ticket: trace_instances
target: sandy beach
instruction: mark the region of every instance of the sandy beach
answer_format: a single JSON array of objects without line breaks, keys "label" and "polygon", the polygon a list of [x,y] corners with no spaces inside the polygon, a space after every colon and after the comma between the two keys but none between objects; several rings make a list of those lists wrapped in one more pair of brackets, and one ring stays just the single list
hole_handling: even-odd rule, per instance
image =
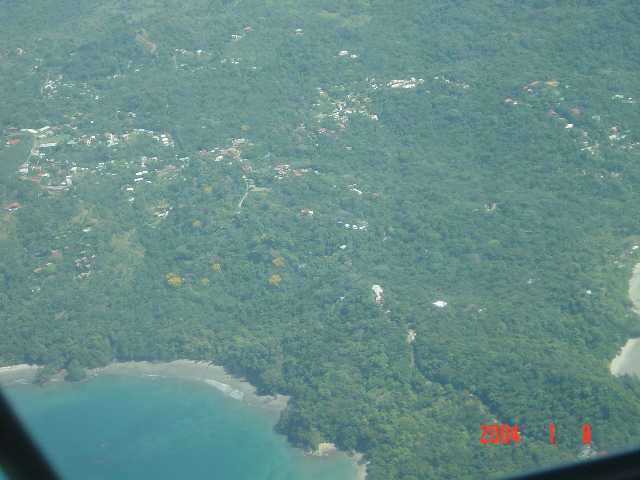
[{"label": "sandy beach", "polygon": [[[610,371],[613,375],[618,376],[628,374],[640,375],[640,338],[632,338],[627,341],[618,354],[610,363]],[[640,262],[634,266],[632,277],[629,282],[629,297],[633,305],[634,312],[640,315]]]},{"label": "sandy beach", "polygon": [[[89,378],[101,375],[111,375],[184,379],[206,383],[226,395],[232,398],[263,410],[268,414],[276,417],[287,407],[288,397],[283,395],[269,396],[261,396],[256,394],[256,388],[244,379],[228,374],[223,367],[204,362],[188,360],[178,360],[170,362],[116,362],[103,367],[87,371]],[[6,385],[32,383],[39,366],[24,364],[0,367],[0,385]],[[363,460],[362,454],[356,453],[351,455],[332,449],[328,455],[347,455],[357,466],[356,480],[366,480],[366,464]],[[63,377],[57,376],[56,380],[60,381]]]},{"label": "sandy beach", "polygon": [[0,375],[4,375],[16,372],[22,372],[29,371],[39,368],[35,365],[23,364],[14,365],[1,367],[0,368]]},{"label": "sandy beach", "polygon": [[122,375],[187,379],[205,383],[220,391],[230,397],[247,403],[251,405],[263,408],[279,414],[287,405],[288,397],[282,395],[270,396],[257,396],[255,387],[244,379],[230,375],[223,367],[204,362],[199,362],[188,360],[175,360],[177,361],[159,363],[142,361],[138,362],[123,362],[113,363],[101,368],[87,371],[89,376],[104,375]]},{"label": "sandy beach", "polygon": [[17,383],[31,383],[35,377],[38,367],[37,365],[21,364],[8,366],[0,367],[0,385],[9,385]]},{"label": "sandy beach", "polygon": [[363,454],[357,453],[349,456],[356,463],[357,471],[356,476],[356,480],[366,480],[367,472],[367,463],[364,459]]}]

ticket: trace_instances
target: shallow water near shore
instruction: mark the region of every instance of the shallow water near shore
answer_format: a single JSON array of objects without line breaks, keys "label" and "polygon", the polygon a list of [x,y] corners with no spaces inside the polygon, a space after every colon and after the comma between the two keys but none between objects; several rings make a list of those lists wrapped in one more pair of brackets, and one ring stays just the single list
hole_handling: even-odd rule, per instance
[{"label": "shallow water near shore", "polygon": [[278,413],[277,409],[257,407],[230,397],[209,384],[186,379],[152,376],[110,375],[105,373],[80,384],[57,383],[43,388],[27,385],[14,384],[4,390],[18,412],[38,439],[42,447],[64,478],[77,479],[145,478],[150,479],[191,478],[254,480],[353,480],[357,474],[355,463],[344,454],[322,458],[305,456],[302,451],[291,447],[283,436],[275,434],[273,429]]}]

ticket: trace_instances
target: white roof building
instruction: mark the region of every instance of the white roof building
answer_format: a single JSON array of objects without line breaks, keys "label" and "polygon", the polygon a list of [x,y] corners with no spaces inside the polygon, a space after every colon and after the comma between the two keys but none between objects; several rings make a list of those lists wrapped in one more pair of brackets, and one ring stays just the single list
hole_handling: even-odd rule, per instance
[{"label": "white roof building", "polygon": [[379,285],[378,284],[374,284],[373,286],[372,284],[372,290],[374,297],[374,303],[381,305],[383,302],[383,288]]}]

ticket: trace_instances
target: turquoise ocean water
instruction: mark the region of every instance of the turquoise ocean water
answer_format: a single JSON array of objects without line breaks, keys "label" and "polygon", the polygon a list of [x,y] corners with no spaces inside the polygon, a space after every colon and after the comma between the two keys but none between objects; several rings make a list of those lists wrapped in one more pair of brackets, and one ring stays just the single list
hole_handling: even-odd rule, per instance
[{"label": "turquoise ocean water", "polygon": [[282,480],[351,480],[355,478],[356,466],[345,457],[314,458],[304,456],[301,451],[291,448],[283,436],[274,434],[275,415],[227,397],[208,385],[186,380],[147,377],[143,378],[105,375],[80,384],[61,384],[40,388],[28,385],[13,386],[4,391],[63,477],[71,479],[149,479]]}]

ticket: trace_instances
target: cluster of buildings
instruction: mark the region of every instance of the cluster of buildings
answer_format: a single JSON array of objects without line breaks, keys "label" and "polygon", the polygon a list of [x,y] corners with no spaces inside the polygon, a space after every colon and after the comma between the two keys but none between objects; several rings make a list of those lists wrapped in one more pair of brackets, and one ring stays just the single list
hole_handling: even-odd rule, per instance
[{"label": "cluster of buildings", "polygon": [[[563,86],[558,80],[551,80],[545,81],[535,80],[523,86],[521,90],[529,96],[540,95],[554,104],[547,112],[547,116],[552,119],[565,130],[571,132],[581,151],[587,152],[594,156],[600,154],[601,144],[594,137],[608,138],[608,147],[623,150],[632,150],[640,148],[640,141],[630,140],[631,132],[627,130],[623,132],[621,127],[615,125],[609,128],[606,132],[593,130],[588,131],[588,122],[578,121],[584,114],[583,109],[577,106],[566,109],[572,119],[560,113],[558,108],[565,99],[557,91]],[[505,105],[513,106],[522,105],[531,107],[532,105],[516,98],[508,97],[504,101]],[[612,96],[612,100],[624,103],[635,103],[635,99],[619,94]],[[591,120],[598,124],[602,121],[601,115],[592,115]],[[563,88],[569,88],[567,84]],[[614,173],[613,177],[619,176]]]},{"label": "cluster of buildings", "polygon": [[32,129],[28,128],[19,130],[22,132],[32,134],[35,138],[41,140],[53,135],[56,132],[61,130],[61,127],[53,127],[48,125],[37,129]]},{"label": "cluster of buildings", "polygon": [[75,278],[82,279],[87,279],[91,275],[92,271],[92,262],[95,260],[96,256],[95,254],[89,254],[85,249],[78,253],[81,257],[74,259],[74,263],[77,270],[79,274]]},{"label": "cluster of buildings", "polygon": [[200,155],[214,158],[214,161],[219,162],[225,160],[225,158],[232,159],[230,160],[243,162],[242,155],[242,149],[252,145],[246,138],[235,138],[231,140],[231,145],[227,147],[218,147],[211,149],[203,149],[199,151]]},{"label": "cluster of buildings", "polygon": [[[383,305],[384,301],[384,290],[382,286],[377,284],[373,284],[371,288],[373,295],[373,300],[376,305]],[[416,332],[412,329],[408,330],[407,341],[409,343],[414,343],[416,336]],[[444,308],[449,304],[443,300],[437,300],[432,303],[432,305],[438,308]]]},{"label": "cluster of buildings", "polygon": [[416,79],[415,77],[410,77],[409,79],[405,79],[393,80],[387,82],[386,86],[393,89],[397,89],[399,88],[406,89],[410,89],[415,88],[419,85],[424,84],[424,79],[420,78]]},{"label": "cluster of buildings", "polygon": [[161,201],[154,207],[153,211],[153,215],[158,218],[162,219],[167,217],[169,213],[173,208],[165,201]]},{"label": "cluster of buildings", "polygon": [[293,168],[288,164],[278,164],[273,167],[273,169],[276,173],[273,179],[280,180],[290,176],[301,177],[313,171],[316,175],[320,173],[316,170],[313,170],[309,168]]},{"label": "cluster of buildings", "polygon": [[[423,78],[412,77],[402,79],[393,79],[382,83],[378,83],[375,78],[367,78],[368,87],[374,90],[384,87],[392,89],[415,89],[416,87],[425,83]],[[434,81],[447,85],[449,87],[464,90],[470,89],[470,85],[463,81],[453,80],[443,75],[437,75],[433,77]],[[512,101],[514,100],[510,99],[508,100]]]},{"label": "cluster of buildings", "polygon": [[338,54],[339,57],[345,57],[353,59],[357,59],[358,57],[358,55],[350,52],[351,51],[345,50],[341,50]]},{"label": "cluster of buildings", "polygon": [[338,224],[343,226],[345,229],[357,231],[366,231],[368,227],[368,223],[365,221],[360,222],[352,224],[343,222],[341,221],[337,221]]},{"label": "cluster of buildings", "polygon": [[[321,112],[315,114],[315,120],[320,123],[327,119],[333,120],[337,129],[346,129],[350,116],[356,114],[365,116],[375,121],[378,120],[377,114],[371,113],[369,110],[372,99],[366,96],[352,93],[348,94],[342,99],[335,99],[329,96],[329,94],[320,88],[317,89],[320,97],[320,101],[312,106]],[[320,126],[317,131],[321,134],[335,133],[335,131]]]},{"label": "cluster of buildings", "polygon": [[469,89],[470,85],[463,81],[460,81],[452,80],[448,78],[443,75],[437,75],[439,76],[434,76],[434,80],[439,81],[449,86],[459,88],[465,90]]},{"label": "cluster of buildings", "polygon": [[616,101],[620,101],[621,103],[628,104],[634,104],[637,102],[631,97],[627,97],[621,94],[617,94],[612,96],[612,100]]},{"label": "cluster of buildings", "polygon": [[90,86],[85,81],[78,84],[70,81],[64,82],[62,73],[54,77],[47,76],[47,78],[43,83],[40,90],[42,96],[50,99],[61,93],[66,88],[69,94],[64,99],[71,100],[71,93],[82,96],[93,96],[94,100],[99,100],[100,98]]},{"label": "cluster of buildings", "polygon": [[209,56],[210,54],[204,50],[200,49],[193,51],[181,48],[177,48],[173,51],[177,54],[188,56]]},{"label": "cluster of buildings", "polygon": [[[19,131],[33,136],[34,145],[27,160],[19,166],[17,173],[20,179],[31,181],[50,193],[63,192],[73,186],[75,175],[92,173],[102,175],[115,176],[119,173],[107,172],[107,165],[102,161],[91,167],[79,167],[75,162],[67,160],[58,161],[47,154],[47,150],[60,145],[83,145],[106,144],[109,148],[131,140],[138,136],[150,137],[163,146],[170,148],[174,147],[174,142],[169,133],[159,133],[149,130],[139,128],[122,134],[116,134],[109,132],[102,134],[86,134],[78,135],[68,141],[60,140],[69,137],[60,135],[54,136],[66,127],[76,131],[78,127],[71,124],[66,124],[62,126],[46,126],[36,129],[28,128]],[[157,161],[159,157],[150,157],[142,156],[140,168],[135,173],[131,183],[123,186],[123,190],[129,195],[133,194],[135,185],[142,183],[153,183],[147,178],[151,171],[145,167],[147,161]],[[157,173],[162,177],[170,174],[178,168],[170,165]],[[17,129],[10,129],[9,135],[18,135]],[[77,113],[69,118],[73,119],[82,117],[82,113]],[[128,201],[133,202],[135,197],[129,196]],[[126,167],[130,167],[129,162],[125,161]],[[11,140],[11,145],[19,143]],[[13,136],[10,140],[21,138]],[[179,160],[188,160],[188,156]],[[136,115],[132,111],[129,116]],[[57,151],[59,155],[65,152]]]},{"label": "cluster of buildings", "polygon": [[[170,134],[168,133],[159,133],[149,130],[138,128],[139,129],[134,129],[130,132],[126,132],[122,134],[114,134],[110,132],[103,133],[106,141],[106,146],[111,147],[119,144],[122,142],[128,142],[139,135],[149,137],[164,146],[172,148],[175,147],[175,143]],[[89,142],[80,137],[79,142],[89,144],[96,142],[96,135],[88,136]]]}]

